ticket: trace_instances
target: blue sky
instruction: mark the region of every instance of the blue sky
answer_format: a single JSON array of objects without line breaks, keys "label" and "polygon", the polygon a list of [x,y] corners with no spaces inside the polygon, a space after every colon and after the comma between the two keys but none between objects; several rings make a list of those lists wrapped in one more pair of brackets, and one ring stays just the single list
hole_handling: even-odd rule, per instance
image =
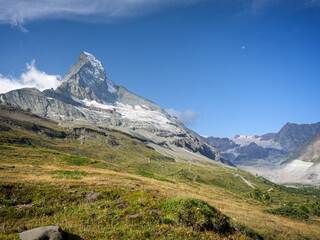
[{"label": "blue sky", "polygon": [[51,82],[53,75],[64,75],[75,62],[82,51],[90,52],[98,58],[105,66],[108,78],[134,92],[153,101],[165,109],[173,109],[188,123],[188,127],[202,135],[225,136],[232,137],[237,134],[263,134],[269,132],[277,132],[286,122],[305,123],[312,123],[320,121],[320,66],[320,1],[316,0],[243,0],[237,1],[183,0],[90,0],[46,1],[34,0],[26,1],[18,0],[6,1],[0,0],[0,83],[2,87],[12,81],[25,83],[38,76]]}]

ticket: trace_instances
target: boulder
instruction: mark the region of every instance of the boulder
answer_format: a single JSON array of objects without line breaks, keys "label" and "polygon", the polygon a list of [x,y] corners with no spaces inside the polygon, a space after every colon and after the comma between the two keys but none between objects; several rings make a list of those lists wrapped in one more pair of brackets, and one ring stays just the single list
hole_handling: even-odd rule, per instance
[{"label": "boulder", "polygon": [[41,227],[33,229],[20,233],[19,236],[21,240],[41,240],[45,239],[52,240],[64,240],[63,233],[62,229],[58,226],[43,226],[45,227]]},{"label": "boulder", "polygon": [[92,192],[90,192],[87,194],[86,195],[84,201],[86,203],[90,203],[94,202],[97,197],[102,193],[100,192],[90,191]]}]

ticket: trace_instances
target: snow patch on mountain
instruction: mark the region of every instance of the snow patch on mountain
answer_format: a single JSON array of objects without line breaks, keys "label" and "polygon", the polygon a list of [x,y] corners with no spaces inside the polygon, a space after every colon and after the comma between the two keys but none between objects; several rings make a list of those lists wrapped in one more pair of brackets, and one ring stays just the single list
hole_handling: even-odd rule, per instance
[{"label": "snow patch on mountain", "polygon": [[163,113],[156,111],[151,110],[147,106],[143,105],[142,106],[138,105],[133,106],[126,104],[120,103],[116,103],[116,105],[110,105],[106,103],[102,104],[95,101],[94,100],[90,101],[86,99],[84,100],[80,100],[75,97],[72,97],[75,101],[83,104],[84,106],[94,108],[113,111],[118,112],[122,118],[125,118],[131,121],[138,122],[142,122],[151,123],[152,125],[166,129],[172,129],[173,127],[171,122]]},{"label": "snow patch on mountain", "polygon": [[293,175],[300,174],[298,173],[304,172],[310,168],[313,164],[313,163],[301,161],[302,160],[294,160],[289,164],[285,166],[282,170],[287,173]]},{"label": "snow patch on mountain", "polygon": [[296,183],[300,183],[311,184],[320,185],[320,164],[316,163],[301,161],[303,160],[296,159],[282,168],[276,170],[274,175],[274,180],[279,183],[289,183],[287,182]]},{"label": "snow patch on mountain", "polygon": [[237,144],[239,144],[241,147],[246,146],[253,142],[259,146],[266,148],[273,148],[281,150],[282,148],[282,146],[278,143],[272,140],[263,140],[262,141],[261,136],[253,135],[237,135],[237,136],[233,138],[229,138]]},{"label": "snow patch on mountain", "polygon": [[104,71],[104,68],[101,62],[98,60],[91,54],[87,52],[84,52],[84,53],[86,56],[88,60],[88,62],[89,60],[91,64],[97,71],[101,70],[99,71]]}]

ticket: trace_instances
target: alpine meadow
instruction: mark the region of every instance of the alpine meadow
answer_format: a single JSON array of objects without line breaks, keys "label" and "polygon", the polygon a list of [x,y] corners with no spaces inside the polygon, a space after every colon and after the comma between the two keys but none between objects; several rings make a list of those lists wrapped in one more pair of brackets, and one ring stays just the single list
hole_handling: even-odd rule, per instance
[{"label": "alpine meadow", "polygon": [[39,1],[35,0],[0,0],[0,239],[42,240],[111,239],[198,239],[316,240],[320,238],[320,84],[319,79],[320,45],[320,0],[285,0],[280,2],[268,0],[221,1],[199,0],[90,0]]}]

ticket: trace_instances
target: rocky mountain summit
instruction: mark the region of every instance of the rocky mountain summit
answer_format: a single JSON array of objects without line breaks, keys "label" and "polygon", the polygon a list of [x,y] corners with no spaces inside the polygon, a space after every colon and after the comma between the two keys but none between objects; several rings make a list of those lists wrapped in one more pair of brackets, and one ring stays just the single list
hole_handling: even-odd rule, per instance
[{"label": "rocky mountain summit", "polygon": [[274,139],[274,141],[278,143],[287,151],[293,151],[297,149],[301,146],[307,141],[320,131],[320,122],[312,124],[302,124],[288,123],[284,125],[281,129],[276,135]]},{"label": "rocky mountain summit", "polygon": [[53,119],[59,121],[61,125],[69,126],[82,125],[87,125],[113,128],[149,142],[151,146],[162,153],[180,160],[188,160],[191,151],[193,157],[208,161],[209,159],[217,161],[231,164],[221,155],[217,149],[208,144],[197,134],[187,128],[179,121],[170,115],[160,107],[154,103],[139,96],[116,84],[107,78],[105,70],[101,62],[92,55],[84,51],[80,56],[78,61],[63,78],[60,86],[56,89],[49,89],[42,92],[35,88],[25,88],[11,91],[4,94],[0,94],[0,103],[26,110],[35,114]]}]

